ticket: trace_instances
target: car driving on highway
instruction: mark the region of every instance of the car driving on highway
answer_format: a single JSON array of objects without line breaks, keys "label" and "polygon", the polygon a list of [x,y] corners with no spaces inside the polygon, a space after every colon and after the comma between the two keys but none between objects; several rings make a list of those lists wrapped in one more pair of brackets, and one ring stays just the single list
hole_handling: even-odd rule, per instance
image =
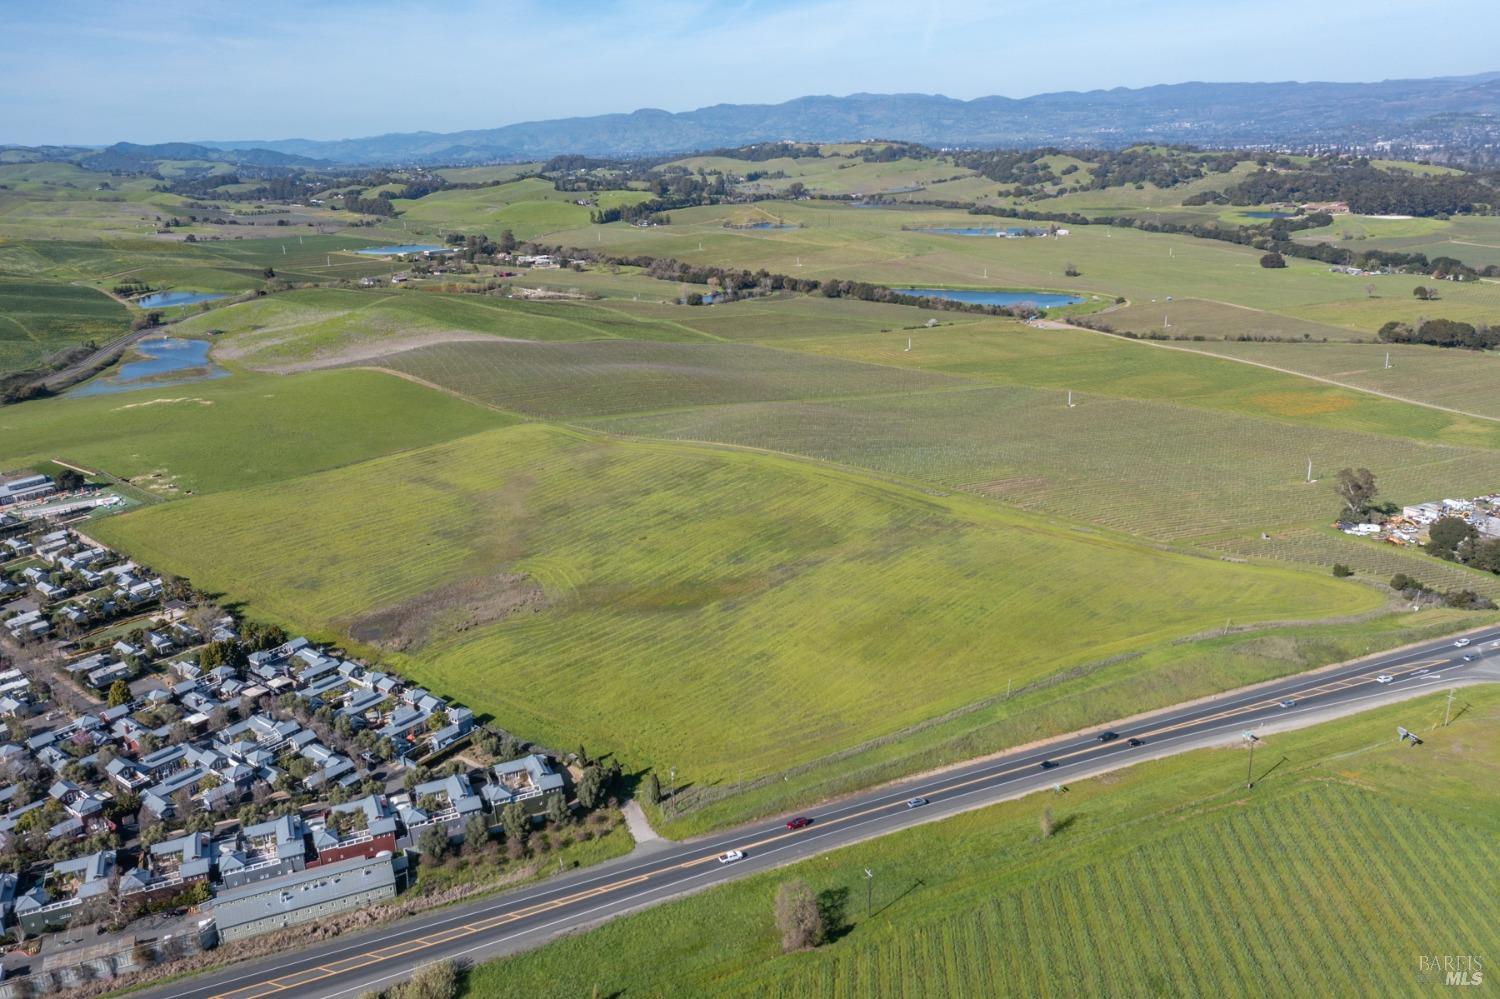
[{"label": "car driving on highway", "polygon": [[732,849],[723,853],[718,856],[718,862],[722,865],[733,863],[744,859],[745,855],[743,851],[736,849]]},{"label": "car driving on highway", "polygon": [[813,821],[810,817],[799,816],[788,820],[785,824],[786,828],[790,830],[797,830],[811,825]]},{"label": "car driving on highway", "polygon": [[1454,641],[1453,645],[1457,648],[1465,648],[1471,644],[1471,640],[1467,638],[1461,638]]},{"label": "car driving on highway", "polygon": [[1278,702],[1278,708],[1287,709],[1294,707],[1296,703],[1296,701],[1292,699],[1286,699]]},{"label": "car driving on highway", "polygon": [[920,807],[928,804],[928,799],[921,797],[914,797],[905,801],[905,805],[908,809]]},{"label": "car driving on highway", "polygon": [[1060,765],[1057,762],[1052,760],[1043,760],[1040,765],[1041,768],[1045,770],[1051,769]]},{"label": "car driving on highway", "polygon": [[1110,742],[1115,740],[1119,737],[1117,732],[1111,731],[1106,731],[1101,733],[1096,737],[1098,742],[1105,743]]},{"label": "car driving on highway", "polygon": [[1380,684],[1388,684],[1392,682],[1394,678],[1391,675],[1383,674],[1376,677],[1376,682]]}]

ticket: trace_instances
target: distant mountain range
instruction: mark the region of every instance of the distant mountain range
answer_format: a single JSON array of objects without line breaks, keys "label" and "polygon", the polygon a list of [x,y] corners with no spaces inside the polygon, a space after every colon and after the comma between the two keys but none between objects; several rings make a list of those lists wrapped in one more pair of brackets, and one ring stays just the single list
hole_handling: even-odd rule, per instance
[{"label": "distant mountain range", "polygon": [[0,146],[0,163],[43,162],[73,162],[88,169],[106,172],[148,172],[163,160],[226,163],[236,166],[275,169],[328,166],[328,162],[262,148],[223,148],[181,142],[144,145],[122,142],[103,148],[67,146]]},{"label": "distant mountain range", "polygon": [[[68,157],[101,169],[126,169],[150,159],[201,159],[272,169],[316,165],[450,164],[549,158],[554,155],[637,156],[670,154],[780,140],[841,141],[875,138],[911,141],[941,147],[1119,146],[1144,141],[1184,143],[1209,147],[1258,146],[1381,148],[1382,142],[1397,151],[1458,150],[1500,156],[1500,72],[1474,76],[1361,83],[1193,83],[1039,95],[1025,98],[983,97],[968,101],[923,94],[808,96],[773,105],[722,104],[679,113],[656,110],[521,123],[497,128],[447,133],[417,132],[328,141],[300,139],[223,141],[139,146],[123,142],[102,150],[78,150]],[[29,156],[21,147],[0,147],[0,162]]]},{"label": "distant mountain range", "polygon": [[1216,146],[1394,143],[1403,146],[1469,146],[1500,141],[1500,72],[1477,76],[1363,83],[1188,83],[1132,89],[1046,94],[1020,99],[985,97],[964,101],[924,94],[809,96],[774,105],[718,105],[680,113],[649,109],[627,113],[520,123],[497,128],[449,133],[418,132],[329,141],[295,139],[203,143],[227,150],[256,148],[338,163],[445,163],[544,158],[567,153],[613,156],[651,155],[736,146],[774,140],[837,141],[877,138],[913,141],[935,146],[1117,146],[1146,140]]}]

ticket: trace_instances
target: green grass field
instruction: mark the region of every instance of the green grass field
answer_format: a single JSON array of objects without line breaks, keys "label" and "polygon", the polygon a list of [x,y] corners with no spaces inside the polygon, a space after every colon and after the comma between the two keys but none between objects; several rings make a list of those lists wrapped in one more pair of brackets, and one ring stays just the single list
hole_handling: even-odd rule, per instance
[{"label": "green grass field", "polygon": [[1317,480],[1329,480],[1339,468],[1366,466],[1376,473],[1384,496],[1398,503],[1489,492],[1500,479],[1500,450],[1430,443],[1207,410],[1169,403],[1075,393],[1075,408],[1067,408],[1065,391],[1014,386],[959,391],[806,402],[753,403],[600,419],[592,424],[607,431],[673,440],[716,441],[794,454],[899,475],[973,493],[1070,522],[1089,522],[1146,537],[1168,540],[1200,539],[1324,523],[1334,518],[1339,502],[1328,484],[1305,483],[1309,457]]},{"label": "green grass field", "polygon": [[1173,302],[1159,301],[1132,302],[1109,310],[1097,318],[1115,330],[1134,332],[1143,336],[1155,335],[1201,337],[1214,340],[1232,339],[1243,336],[1322,340],[1346,340],[1372,337],[1373,333],[1305,320],[1275,312],[1220,302],[1186,298],[1174,298]]},{"label": "green grass field", "polygon": [[[1290,258],[1285,269],[1270,272],[1258,265],[1259,251],[1226,243],[1102,226],[1074,227],[1066,238],[1016,240],[934,234],[913,230],[933,226],[973,226],[977,218],[964,212],[916,208],[909,210],[848,207],[830,203],[767,203],[757,206],[802,228],[765,231],[740,231],[723,228],[738,206],[694,208],[673,212],[673,225],[654,229],[638,229],[617,225],[568,230],[550,237],[565,243],[753,268],[763,267],[801,276],[855,278],[896,286],[937,284],[965,287],[1069,289],[1111,297],[1122,294],[1139,305],[1171,296],[1240,305],[1370,333],[1386,320],[1371,321],[1374,311],[1411,297],[1405,279],[1375,278],[1381,297],[1364,306],[1366,279],[1333,273],[1319,262]],[[1454,313],[1488,309],[1496,302],[1493,290],[1470,285],[1443,286]],[[1338,315],[1344,305],[1359,306],[1351,317]],[[1076,278],[1063,275],[1070,262],[1081,272]],[[1005,220],[984,216],[985,225],[1005,225]]]},{"label": "green grass field", "polygon": [[102,344],[127,332],[129,328],[128,309],[113,299],[92,289],[53,282],[0,279],[0,373],[31,367],[48,355],[91,340]]},{"label": "green grass field", "polygon": [[1426,254],[1430,259],[1442,256],[1452,257],[1476,268],[1500,263],[1500,220],[1489,216],[1461,216],[1445,220],[1430,218],[1387,219],[1355,215],[1336,216],[1333,226],[1297,234],[1300,242],[1332,242],[1349,249],[1361,252],[1376,249]]},{"label": "green grass field", "polygon": [[542,418],[571,419],[720,403],[935,391],[965,387],[965,381],[934,374],[741,344],[721,343],[656,343],[613,340],[574,343],[461,342],[425,347],[385,358],[378,363],[498,407]]},{"label": "green grass field", "polygon": [[[1223,362],[1212,355],[1075,330],[1038,329],[1006,319],[959,319],[936,329],[893,334],[808,338],[781,342],[789,348],[905,368],[941,372],[973,379],[1147,400],[1332,429],[1352,430],[1465,446],[1500,447],[1500,424],[1416,406],[1251,365]],[[1316,350],[1324,345],[1215,344],[1216,352],[1232,357],[1253,354],[1241,348],[1279,346],[1290,352]],[[1483,383],[1487,366],[1481,357],[1466,382],[1470,387]],[[1344,345],[1329,345],[1337,353],[1362,349]],[[1170,344],[1191,349],[1197,344]]]},{"label": "green grass field", "polygon": [[[672,766],[697,785],[741,781],[775,773],[1086,663],[1224,624],[1368,612],[1384,604],[1377,592],[1320,575],[1178,555],[1040,520],[964,497],[946,497],[779,458],[713,449],[609,440],[536,425],[508,428],[295,480],[150,508],[99,523],[99,534],[142,560],[244,601],[250,613],[328,637],[369,633],[372,612],[454,594],[452,613],[433,616],[434,631],[391,659],[404,672],[545,743],[577,741],[625,753],[631,765]],[[534,584],[546,599],[502,620],[463,617],[470,596],[502,601]]]},{"label": "green grass field", "polygon": [[556,191],[551,181],[539,178],[527,178],[491,187],[442,191],[414,201],[395,199],[392,205],[412,224],[441,225],[446,231],[481,232],[497,237],[502,229],[510,229],[519,239],[528,239],[587,224],[591,208],[574,204],[577,199],[596,197],[600,207],[607,208],[647,200],[647,192],[627,190],[581,193]]},{"label": "green grass field", "polygon": [[[1492,353],[1447,349],[1417,345],[1359,344],[1193,343],[1182,346],[1278,367],[1374,391],[1500,419],[1500,394],[1494,390],[1500,382],[1500,357]],[[1388,354],[1392,367],[1385,367]]]},{"label": "green grass field", "polygon": [[550,341],[626,338],[642,340],[705,340],[692,330],[588,303],[562,302],[529,302],[489,296],[380,288],[360,291],[329,289],[300,290],[216,309],[181,324],[180,332],[201,335],[220,330],[215,356],[256,368],[287,370],[373,360],[385,354],[457,338]]},{"label": "green grass field", "polygon": [[1208,543],[1207,547],[1233,556],[1327,566],[1343,563],[1365,578],[1386,582],[1399,573],[1404,573],[1440,590],[1473,590],[1500,602],[1500,576],[1430,557],[1416,550],[1344,535],[1329,527],[1291,529],[1262,539],[1259,535],[1218,539]]},{"label": "green grass field", "polygon": [[[1427,995],[1440,986],[1419,981],[1417,955],[1474,954],[1486,965],[1500,942],[1487,902],[1500,892],[1500,692],[1486,688],[1459,692],[1464,712],[1446,729],[1439,695],[1263,740],[1256,770],[1283,761],[1246,793],[1244,752],[1209,749],[1070,784],[1066,795],[1039,794],[861,844],[638,913],[469,973],[467,994],[680,996],[1071,995]],[[796,877],[842,909],[844,929],[835,941],[810,952],[782,955],[771,912],[777,887]],[[1397,723],[1420,729],[1425,745],[1410,750],[1392,738]],[[1060,831],[1043,841],[1037,818],[1048,807]],[[865,868],[875,871],[872,913],[866,914]]]},{"label": "green grass field", "polygon": [[277,481],[509,423],[507,417],[381,373],[340,371],[281,378],[247,375],[189,384],[81,398],[58,397],[0,408],[0,468],[20,467],[59,458],[125,478],[160,496],[178,496]]}]

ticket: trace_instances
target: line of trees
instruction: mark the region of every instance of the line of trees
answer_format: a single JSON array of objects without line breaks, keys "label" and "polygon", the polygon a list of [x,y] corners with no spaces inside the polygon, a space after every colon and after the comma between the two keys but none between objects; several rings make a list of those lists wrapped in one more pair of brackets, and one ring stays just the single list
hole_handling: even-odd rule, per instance
[{"label": "line of trees", "polygon": [[1391,343],[1423,344],[1449,348],[1462,348],[1474,350],[1489,350],[1500,346],[1500,330],[1482,323],[1477,325],[1448,319],[1436,318],[1419,321],[1415,326],[1398,321],[1386,322],[1377,333],[1381,341]]}]

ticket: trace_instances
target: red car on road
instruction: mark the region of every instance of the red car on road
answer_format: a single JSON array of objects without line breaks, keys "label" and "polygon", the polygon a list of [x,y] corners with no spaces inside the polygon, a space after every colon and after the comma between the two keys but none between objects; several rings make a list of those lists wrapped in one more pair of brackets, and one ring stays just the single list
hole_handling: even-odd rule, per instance
[{"label": "red car on road", "polygon": [[789,820],[785,824],[787,829],[792,830],[796,830],[804,828],[812,824],[813,820],[810,817],[800,816]]}]

